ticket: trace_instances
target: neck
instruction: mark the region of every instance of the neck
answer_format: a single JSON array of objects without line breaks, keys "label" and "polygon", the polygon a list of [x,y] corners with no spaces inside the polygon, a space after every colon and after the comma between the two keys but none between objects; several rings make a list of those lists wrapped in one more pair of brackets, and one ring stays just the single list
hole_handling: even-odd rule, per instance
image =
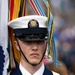
[{"label": "neck", "polygon": [[31,74],[33,74],[42,66],[42,62],[36,66],[33,66],[27,62],[23,60],[21,60],[21,63],[24,68]]}]

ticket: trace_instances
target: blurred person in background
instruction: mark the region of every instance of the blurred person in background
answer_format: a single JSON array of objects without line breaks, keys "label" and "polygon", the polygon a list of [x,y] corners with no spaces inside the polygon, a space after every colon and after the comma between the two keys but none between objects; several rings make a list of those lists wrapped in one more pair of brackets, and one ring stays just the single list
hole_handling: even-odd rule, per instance
[{"label": "blurred person in background", "polygon": [[66,65],[66,66],[68,70],[69,74],[70,75],[75,75],[75,68],[74,70],[75,66],[75,35],[73,31],[72,27],[68,27],[70,28],[66,28],[64,31],[63,29],[61,33],[60,34],[60,42],[59,40],[60,44],[58,50],[59,54],[58,52],[59,57],[58,55],[59,59],[60,60]]}]

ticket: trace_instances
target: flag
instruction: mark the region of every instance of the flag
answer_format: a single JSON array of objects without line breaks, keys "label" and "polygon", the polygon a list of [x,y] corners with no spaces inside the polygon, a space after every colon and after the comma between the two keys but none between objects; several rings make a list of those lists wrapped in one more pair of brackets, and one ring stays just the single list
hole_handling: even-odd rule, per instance
[{"label": "flag", "polygon": [[9,64],[9,57],[7,49],[8,49],[8,31],[7,27],[8,17],[8,0],[0,0],[0,75],[7,75],[7,71]]},{"label": "flag", "polygon": [[[26,0],[9,0],[9,21],[13,20],[14,19],[19,17],[27,15],[26,14]],[[20,64],[20,58],[21,58],[19,50],[18,52],[14,44],[15,37],[12,35],[14,33],[13,30],[14,29],[8,28],[9,36],[11,42],[11,46],[12,46],[10,49],[10,67],[11,69],[16,67],[19,62]],[[16,53],[17,53],[17,54],[16,55]]]}]

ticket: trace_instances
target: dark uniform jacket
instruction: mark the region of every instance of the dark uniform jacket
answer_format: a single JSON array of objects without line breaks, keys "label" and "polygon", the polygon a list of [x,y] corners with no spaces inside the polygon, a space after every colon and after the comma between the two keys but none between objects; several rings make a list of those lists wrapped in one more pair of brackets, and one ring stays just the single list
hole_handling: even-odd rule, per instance
[{"label": "dark uniform jacket", "polygon": [[[10,75],[22,75],[21,70],[20,72],[19,66],[11,72]],[[49,69],[48,70],[46,66],[43,74],[44,75],[53,75],[51,71]]]}]

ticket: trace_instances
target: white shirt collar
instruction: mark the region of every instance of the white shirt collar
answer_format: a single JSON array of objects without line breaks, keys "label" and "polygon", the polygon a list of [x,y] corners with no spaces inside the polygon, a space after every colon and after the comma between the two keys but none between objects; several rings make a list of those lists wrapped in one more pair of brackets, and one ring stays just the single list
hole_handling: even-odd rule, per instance
[{"label": "white shirt collar", "polygon": [[[44,64],[44,62],[42,65],[33,75],[43,75],[44,69],[45,69]],[[21,62],[19,66],[19,67],[22,74],[23,75],[31,75],[22,65]]]},{"label": "white shirt collar", "polygon": [[57,73],[53,71],[52,71],[53,75],[61,75]]}]

